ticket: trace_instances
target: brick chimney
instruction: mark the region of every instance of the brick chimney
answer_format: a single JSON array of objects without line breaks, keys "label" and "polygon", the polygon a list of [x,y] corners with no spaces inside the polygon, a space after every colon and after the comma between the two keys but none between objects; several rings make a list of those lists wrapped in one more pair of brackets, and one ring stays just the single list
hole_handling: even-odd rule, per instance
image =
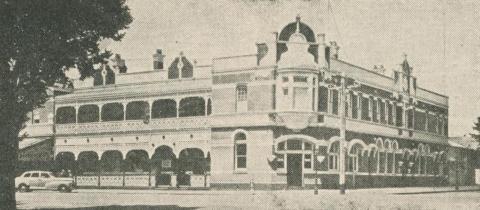
[{"label": "brick chimney", "polygon": [[164,68],[164,59],[165,55],[163,54],[162,53],[162,49],[157,49],[155,54],[153,54],[153,69],[156,70],[163,70]]}]

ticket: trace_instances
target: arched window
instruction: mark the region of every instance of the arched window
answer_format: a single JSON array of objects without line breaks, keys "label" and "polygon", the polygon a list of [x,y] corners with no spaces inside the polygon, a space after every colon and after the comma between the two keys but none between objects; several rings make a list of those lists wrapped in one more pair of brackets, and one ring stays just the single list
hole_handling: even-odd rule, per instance
[{"label": "arched window", "polygon": [[339,141],[335,141],[331,143],[330,146],[328,154],[328,169],[331,170],[338,170],[338,165],[339,147]]},{"label": "arched window", "polygon": [[102,116],[102,121],[122,121],[124,118],[124,111],[123,104],[119,103],[109,103],[102,106],[102,111],[101,118]]},{"label": "arched window", "polygon": [[126,109],[126,120],[142,120],[146,118],[149,114],[149,106],[148,102],[144,101],[135,101],[128,103]]},{"label": "arched window", "polygon": [[245,84],[241,84],[237,86],[236,91],[236,108],[237,112],[246,112],[248,109],[248,92],[247,85]]},{"label": "arched window", "polygon": [[201,116],[205,116],[205,101],[203,98],[199,97],[187,97],[189,98],[184,98],[180,101],[179,106],[179,117]]},{"label": "arched window", "polygon": [[74,107],[68,106],[70,107],[61,107],[57,109],[56,114],[56,123],[59,124],[75,123],[76,121],[76,111]]},{"label": "arched window", "polygon": [[172,99],[161,99],[153,102],[152,107],[152,118],[172,118],[177,117],[177,112],[176,101]]},{"label": "arched window", "polygon": [[242,132],[238,132],[240,133],[235,134],[234,139],[235,149],[234,147],[235,165],[235,169],[246,169],[247,167],[247,141],[246,143],[247,138],[245,133]]},{"label": "arched window", "polygon": [[97,122],[99,121],[99,109],[97,105],[93,105],[83,105],[79,107],[78,114],[78,123]]},{"label": "arched window", "polygon": [[328,92],[328,88],[323,86],[320,86],[318,90],[318,111],[321,112],[327,112],[328,110],[328,98],[329,93]]}]

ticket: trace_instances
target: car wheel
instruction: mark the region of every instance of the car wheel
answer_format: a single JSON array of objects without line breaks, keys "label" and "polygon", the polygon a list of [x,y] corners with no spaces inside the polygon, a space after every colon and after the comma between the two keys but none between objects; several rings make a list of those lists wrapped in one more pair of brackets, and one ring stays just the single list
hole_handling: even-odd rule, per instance
[{"label": "car wheel", "polygon": [[29,192],[30,191],[29,187],[25,184],[20,184],[18,187],[19,192]]},{"label": "car wheel", "polygon": [[59,191],[62,192],[71,192],[72,191],[71,188],[65,185],[60,185],[58,188]]}]

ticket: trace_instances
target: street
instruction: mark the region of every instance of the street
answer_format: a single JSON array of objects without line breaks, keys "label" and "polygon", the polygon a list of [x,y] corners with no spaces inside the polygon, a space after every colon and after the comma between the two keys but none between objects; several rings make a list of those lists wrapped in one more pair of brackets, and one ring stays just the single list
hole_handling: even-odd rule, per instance
[{"label": "street", "polygon": [[208,191],[162,190],[76,190],[72,193],[62,193],[50,191],[35,191],[27,193],[17,193],[17,209],[143,209],[248,209],[480,209],[480,187],[461,187],[460,192],[455,192],[452,187],[446,188],[396,188],[348,190],[346,195],[341,196],[337,190],[320,190],[318,195],[314,195],[312,190],[266,191],[218,191],[212,190]]}]

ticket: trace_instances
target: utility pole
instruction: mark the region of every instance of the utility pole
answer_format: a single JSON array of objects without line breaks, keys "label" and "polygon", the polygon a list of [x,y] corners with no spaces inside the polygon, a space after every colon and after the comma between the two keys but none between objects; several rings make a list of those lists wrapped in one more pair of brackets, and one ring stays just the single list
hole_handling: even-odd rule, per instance
[{"label": "utility pole", "polygon": [[347,100],[347,95],[345,91],[346,90],[345,85],[345,74],[346,73],[342,72],[340,85],[341,85],[339,93],[340,93],[340,137],[339,148],[340,152],[339,157],[339,184],[340,194],[345,194],[346,186],[346,165],[345,161],[346,153],[346,121],[345,104]]}]

